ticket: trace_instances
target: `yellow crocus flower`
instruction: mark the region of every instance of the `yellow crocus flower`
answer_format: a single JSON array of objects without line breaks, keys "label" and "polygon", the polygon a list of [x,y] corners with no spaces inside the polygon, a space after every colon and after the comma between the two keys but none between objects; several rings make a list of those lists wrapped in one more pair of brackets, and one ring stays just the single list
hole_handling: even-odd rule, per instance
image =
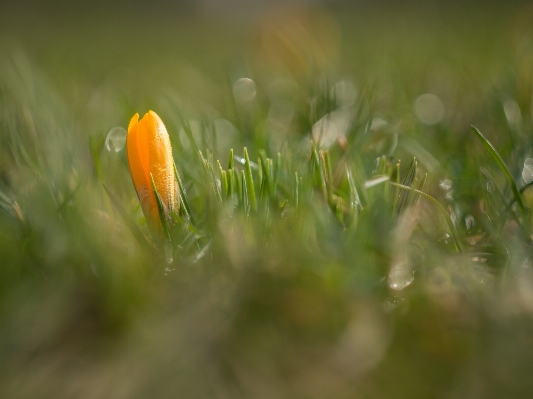
[{"label": "yellow crocus flower", "polygon": [[138,112],[130,119],[126,144],[128,161],[131,175],[145,218],[150,229],[160,232],[162,229],[156,197],[152,185],[151,175],[164,206],[166,216],[178,206],[176,194],[176,186],[173,167],[173,160],[170,140],[165,126],[159,116],[154,111],[148,111],[140,121]]}]

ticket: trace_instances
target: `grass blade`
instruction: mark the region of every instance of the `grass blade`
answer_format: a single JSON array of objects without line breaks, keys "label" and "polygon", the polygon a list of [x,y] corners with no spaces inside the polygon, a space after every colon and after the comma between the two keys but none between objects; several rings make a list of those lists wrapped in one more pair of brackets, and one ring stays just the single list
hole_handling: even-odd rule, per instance
[{"label": "grass blade", "polygon": [[168,223],[167,212],[166,214],[164,203],[163,205],[162,199],[160,195],[157,190],[152,174],[150,172],[150,176],[153,190],[155,195],[158,208],[159,217],[162,225],[165,236],[171,243],[170,229]]},{"label": "grass blade", "polygon": [[[391,215],[393,218],[396,216],[397,204],[397,200],[399,197],[400,189],[396,186],[392,192],[391,201],[390,199],[391,211]],[[395,166],[392,172],[390,180],[398,184],[400,183],[400,173],[401,161],[398,161]]]},{"label": "grass blade", "polygon": [[323,194],[325,200],[328,201],[328,194],[327,187],[324,174],[324,170],[322,164],[321,159],[317,150],[313,145],[312,152],[312,162],[314,166],[316,183],[319,185]]},{"label": "grass blade", "polygon": [[196,225],[196,221],[193,213],[192,210],[189,199],[179,174],[177,170],[175,162],[174,163],[174,172],[178,183],[179,191],[181,202],[184,206],[189,218],[193,225]]},{"label": "grass blade", "polygon": [[249,215],[250,211],[250,206],[248,190],[246,178],[245,173],[245,171],[241,171],[242,191],[242,200],[241,200],[246,214]]},{"label": "grass blade", "polygon": [[525,207],[522,200],[520,193],[516,184],[509,170],[501,156],[495,148],[490,142],[475,126],[471,125],[472,129],[496,162],[498,166],[503,173],[511,188],[515,200],[518,204],[522,221],[522,226],[528,238],[530,238],[530,227],[529,222],[527,218]]},{"label": "grass blade", "polygon": [[369,180],[364,183],[364,188],[367,189],[377,186],[389,180],[391,178],[388,176],[380,176],[373,179]]},{"label": "grass blade", "polygon": [[234,190],[235,184],[235,177],[233,172],[234,168],[234,156],[233,149],[230,149],[230,152],[228,165],[227,182],[228,188],[227,193],[229,198],[232,199],[233,197]]},{"label": "grass blade", "polygon": [[110,199],[111,203],[115,209],[119,214],[130,231],[142,249],[150,253],[151,255],[155,255],[155,251],[153,247],[149,244],[144,235],[134,221],[130,217],[119,201],[107,186],[105,183],[102,183],[103,188]]},{"label": "grass blade", "polygon": [[296,209],[299,207],[299,189],[300,191],[299,185],[299,181],[298,172],[295,172],[295,178],[294,197],[294,205]]},{"label": "grass blade", "polygon": [[399,184],[389,181],[389,184],[417,194],[429,200],[437,209],[440,213],[444,219],[447,225],[455,245],[457,252],[461,253],[463,252],[463,248],[459,238],[459,236],[452,221],[450,216],[442,204],[439,203],[436,199],[429,195],[419,190],[412,187]]},{"label": "grass blade", "polygon": [[246,146],[244,149],[245,169],[246,185],[245,190],[246,190],[250,207],[253,211],[257,211],[257,202],[252,173],[251,168],[248,152]]}]

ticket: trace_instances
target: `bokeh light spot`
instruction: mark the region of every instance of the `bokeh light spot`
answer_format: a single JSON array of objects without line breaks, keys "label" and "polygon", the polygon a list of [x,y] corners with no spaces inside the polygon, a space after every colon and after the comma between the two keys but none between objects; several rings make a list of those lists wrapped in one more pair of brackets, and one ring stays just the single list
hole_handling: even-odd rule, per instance
[{"label": "bokeh light spot", "polygon": [[415,102],[414,107],[415,113],[418,119],[425,124],[429,125],[433,125],[439,123],[443,119],[445,112],[445,108],[444,104],[440,98],[433,94],[427,93],[418,97]]},{"label": "bokeh light spot", "polygon": [[233,90],[236,101],[244,103],[251,101],[256,95],[257,90],[255,84],[253,80],[248,78],[241,78],[235,82],[233,86]]}]

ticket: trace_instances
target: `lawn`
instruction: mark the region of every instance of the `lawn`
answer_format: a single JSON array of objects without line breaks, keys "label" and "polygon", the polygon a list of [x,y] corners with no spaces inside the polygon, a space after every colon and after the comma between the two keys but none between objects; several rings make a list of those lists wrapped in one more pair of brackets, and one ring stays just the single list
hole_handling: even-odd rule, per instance
[{"label": "lawn", "polygon": [[[272,2],[210,1],[86,3],[57,1],[49,3],[0,4],[0,398],[503,398],[530,398],[533,394],[533,204],[533,18],[533,7],[524,2],[365,2],[304,2],[276,5]],[[127,152],[128,123],[134,114],[145,115],[150,109],[158,114],[168,131],[175,166],[168,169],[179,205],[170,213],[164,206],[165,193],[154,183],[161,200],[153,209],[159,220],[145,215],[132,180]]]}]

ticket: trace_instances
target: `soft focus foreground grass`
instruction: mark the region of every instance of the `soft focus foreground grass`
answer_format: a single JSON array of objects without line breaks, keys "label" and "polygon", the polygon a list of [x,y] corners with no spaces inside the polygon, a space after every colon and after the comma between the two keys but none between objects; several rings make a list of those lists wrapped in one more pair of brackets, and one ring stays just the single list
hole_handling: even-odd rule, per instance
[{"label": "soft focus foreground grass", "polygon": [[[533,281],[528,188],[521,194],[528,213],[521,217],[502,171],[468,126],[475,123],[499,151],[520,189],[532,173],[523,164],[532,153],[533,34],[527,22],[532,10],[518,5],[478,9],[475,3],[468,6],[384,8],[287,8],[238,13],[227,9],[132,13],[56,10],[37,14],[13,9],[13,20],[4,15],[0,65],[0,396],[12,398],[249,397],[253,398],[410,397],[528,397],[533,388],[530,375],[533,370]],[[101,187],[104,182],[149,239],[123,153],[105,150],[105,137],[113,127],[126,126],[132,114],[150,109],[157,111],[168,127],[176,163],[191,202],[198,231],[178,222],[174,230],[174,263],[150,255],[139,246]],[[273,197],[264,196],[257,212],[235,199],[217,200],[218,166],[213,162],[213,175],[205,171],[194,145],[227,170],[230,147],[240,158],[246,145],[253,163],[259,161],[261,149],[272,159],[279,180]],[[419,164],[415,188],[428,175],[422,190],[437,199],[451,216],[464,252],[457,253],[443,218],[426,198],[394,215],[396,188],[386,183],[365,189],[364,183],[401,161],[400,183],[415,156]],[[328,129],[326,113],[346,138],[329,144],[330,170],[317,168],[309,145],[314,124],[316,135]],[[446,111],[435,125],[422,122],[439,111],[426,92],[438,96]],[[254,80],[257,94],[252,98],[233,84],[242,77]],[[253,170],[256,194],[260,198],[259,170]],[[183,125],[190,125],[195,145],[189,139]],[[360,206],[354,205],[353,186],[358,190]]]}]

